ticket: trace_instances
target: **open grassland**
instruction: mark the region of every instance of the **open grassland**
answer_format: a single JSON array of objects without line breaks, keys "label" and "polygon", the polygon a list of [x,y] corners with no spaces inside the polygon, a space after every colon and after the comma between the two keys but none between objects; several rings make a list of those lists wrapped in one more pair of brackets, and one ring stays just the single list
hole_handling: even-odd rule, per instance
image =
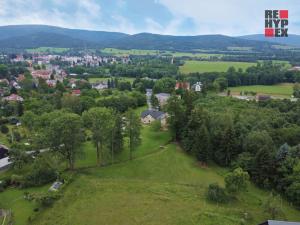
[{"label": "open grassland", "polygon": [[[36,204],[23,199],[23,192],[47,191],[49,184],[42,188],[21,190],[10,189],[0,194],[0,206],[14,211],[15,225],[51,225],[55,224],[64,225],[96,225],[100,224],[121,225],[188,225],[192,224],[211,225],[221,224],[232,225],[240,225],[246,212],[249,219],[243,224],[255,225],[269,218],[263,209],[262,205],[270,194],[251,185],[247,192],[238,195],[236,200],[228,204],[215,204],[207,201],[205,196],[207,185],[216,182],[224,186],[224,176],[228,171],[212,164],[205,168],[200,166],[195,159],[185,154],[177,144],[170,142],[170,133],[166,131],[156,131],[150,126],[143,126],[142,133],[142,144],[134,153],[134,160],[128,161],[129,153],[127,146],[121,154],[116,157],[114,165],[108,165],[104,167],[95,167],[96,161],[96,154],[95,147],[89,141],[83,145],[86,157],[80,159],[76,166],[77,170],[75,180],[65,188],[62,198],[49,208],[35,213]],[[290,207],[283,199],[282,208],[285,214],[285,219],[293,221],[300,221],[300,212]],[[28,221],[29,216],[36,219]]]},{"label": "open grassland", "polygon": [[[209,184],[215,182],[223,185],[225,170],[213,165],[207,168],[201,168],[194,159],[188,156],[175,144],[169,144],[164,148],[152,154],[137,158],[132,161],[126,162],[103,168],[96,168],[84,170],[68,188],[61,199],[51,208],[43,212],[32,224],[44,225],[61,224],[91,225],[102,224],[113,225],[117,224],[128,225],[136,224],[167,225],[188,225],[193,224],[214,225],[218,224],[235,225],[241,224],[244,214],[248,212],[249,220],[244,224],[257,224],[270,217],[263,212],[262,203],[268,198],[268,193],[251,186],[247,192],[238,196],[236,201],[225,205],[219,205],[208,202],[205,196],[206,189]],[[286,218],[290,220],[300,220],[300,213],[291,208],[283,201],[282,205]]]},{"label": "open grassland", "polygon": [[216,57],[218,58],[224,55],[222,54],[215,54],[203,53],[193,52],[195,53],[189,52],[175,52],[169,51],[149,50],[142,50],[134,49],[126,50],[111,48],[106,48],[100,51],[103,53],[110,54],[112,55],[119,56],[140,55],[166,55],[176,57],[188,57],[201,58],[208,59],[211,57]]},{"label": "open grassland", "polygon": [[160,54],[160,51],[158,50],[145,50],[133,49],[127,50],[111,48],[104,48],[106,49],[102,49],[101,52],[104,53],[113,55],[118,56],[138,55],[156,55]]},{"label": "open grassland", "polygon": [[239,95],[241,91],[255,92],[258,94],[263,94],[281,97],[289,97],[292,95],[293,91],[293,85],[295,84],[289,83],[281,83],[283,84],[271,85],[260,85],[246,86],[230,87],[229,89],[231,90],[231,94]]},{"label": "open grassland", "polygon": [[253,66],[257,64],[255,63],[244,62],[216,61],[196,61],[190,60],[192,61],[185,61],[184,65],[180,67],[180,71],[185,74],[200,72],[198,73],[211,72],[226,72],[230,67],[234,67],[238,70],[240,68],[244,70],[251,66]]},{"label": "open grassland", "polygon": [[26,50],[27,52],[32,53],[48,53],[46,52],[55,53],[62,53],[69,50],[69,48],[62,48],[46,47],[38,47],[40,48],[28,49]]},{"label": "open grassland", "polygon": [[[91,83],[95,83],[103,81],[107,81],[107,80],[112,78],[105,77],[103,78],[90,78],[87,80]],[[120,77],[119,79],[118,77],[119,81],[129,81],[130,83],[134,83],[132,82],[136,79],[135,78],[129,77]]]}]

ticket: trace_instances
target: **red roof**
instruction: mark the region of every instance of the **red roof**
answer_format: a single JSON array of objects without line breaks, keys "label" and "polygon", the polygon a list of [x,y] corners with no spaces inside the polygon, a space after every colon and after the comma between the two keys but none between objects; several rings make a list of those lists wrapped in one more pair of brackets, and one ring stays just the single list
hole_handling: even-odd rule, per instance
[{"label": "red roof", "polygon": [[175,90],[176,89],[181,89],[179,88],[189,90],[190,88],[190,83],[188,82],[176,82]]},{"label": "red roof", "polygon": [[72,91],[72,95],[80,95],[81,93],[82,92],[78,89]]}]

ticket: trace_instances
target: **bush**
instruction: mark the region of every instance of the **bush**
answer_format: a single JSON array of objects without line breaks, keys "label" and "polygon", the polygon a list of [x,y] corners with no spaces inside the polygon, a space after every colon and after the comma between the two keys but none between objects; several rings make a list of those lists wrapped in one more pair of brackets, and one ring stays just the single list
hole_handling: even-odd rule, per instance
[{"label": "bush", "polygon": [[227,175],[225,178],[226,190],[230,193],[238,193],[239,191],[246,190],[249,180],[249,176],[247,172],[243,171],[241,168],[237,168],[232,172],[228,174]]},{"label": "bush", "polygon": [[1,125],[1,133],[6,134],[9,132],[9,128],[5,125]]},{"label": "bush", "polygon": [[229,201],[228,196],[225,190],[226,189],[221,187],[216,183],[212,184],[210,184],[208,188],[207,195],[208,200],[213,201],[211,202],[221,203],[225,203]]},{"label": "bush", "polygon": [[25,193],[24,198],[29,201],[35,200],[38,203],[42,206],[44,207],[48,207],[52,205],[53,205],[54,202],[61,197],[61,195],[60,193],[52,192],[49,192],[45,193]]}]

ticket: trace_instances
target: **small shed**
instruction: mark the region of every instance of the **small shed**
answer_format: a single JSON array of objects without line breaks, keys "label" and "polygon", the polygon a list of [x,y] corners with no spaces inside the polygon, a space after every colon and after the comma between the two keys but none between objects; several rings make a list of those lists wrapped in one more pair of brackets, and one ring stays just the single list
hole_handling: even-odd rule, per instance
[{"label": "small shed", "polygon": [[49,189],[49,191],[55,191],[55,192],[59,190],[63,184],[62,182],[57,181],[53,183]]}]

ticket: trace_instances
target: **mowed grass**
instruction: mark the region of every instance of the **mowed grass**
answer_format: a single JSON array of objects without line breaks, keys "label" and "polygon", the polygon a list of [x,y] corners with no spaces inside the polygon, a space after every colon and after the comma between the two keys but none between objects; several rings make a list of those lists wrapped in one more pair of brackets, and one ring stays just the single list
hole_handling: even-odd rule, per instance
[{"label": "mowed grass", "polygon": [[197,61],[192,60],[188,61],[185,61],[184,65],[180,67],[180,72],[186,74],[200,72],[198,73],[211,72],[226,72],[230,67],[234,67],[238,70],[240,68],[244,70],[251,66],[253,66],[257,64],[255,63],[244,62],[216,61]]},{"label": "mowed grass", "polygon": [[46,47],[38,47],[40,48],[26,49],[27,52],[32,53],[44,53],[48,52],[53,53],[61,53],[65,52],[69,50],[69,48],[62,48]]},{"label": "mowed grass", "polygon": [[36,213],[33,210],[39,206],[33,201],[30,202],[24,199],[24,192],[32,193],[41,192],[46,192],[50,186],[51,185],[45,185],[47,186],[37,188],[21,189],[11,188],[1,193],[0,194],[0,209],[3,208],[7,210],[11,210],[13,214],[14,221],[14,225],[22,225],[31,224],[27,222],[29,217],[34,217]]},{"label": "mowed grass", "polygon": [[231,94],[239,95],[241,91],[250,91],[255,92],[258,94],[263,94],[281,97],[290,97],[293,93],[293,85],[295,84],[289,83],[281,83],[283,84],[271,85],[260,85],[246,86],[230,87],[229,89],[231,90]]},{"label": "mowed grass", "polygon": [[[153,154],[141,157],[134,160],[113,165],[108,167],[83,170],[74,182],[68,186],[63,198],[57,201],[53,207],[41,213],[31,224],[36,225],[50,225],[54,224],[69,225],[96,225],[100,224],[117,225],[143,225],[188,225],[192,224],[211,225],[221,224],[232,225],[239,225],[246,212],[249,218],[245,224],[257,224],[270,218],[264,211],[262,206],[269,194],[250,185],[248,191],[238,196],[236,201],[225,205],[208,202],[205,196],[207,185],[216,182],[223,186],[224,175],[227,171],[211,164],[208,168],[201,168],[197,162],[191,157],[186,155],[176,144],[169,144],[163,149]],[[283,201],[282,206],[286,219],[294,221],[300,220],[300,213]]]}]

